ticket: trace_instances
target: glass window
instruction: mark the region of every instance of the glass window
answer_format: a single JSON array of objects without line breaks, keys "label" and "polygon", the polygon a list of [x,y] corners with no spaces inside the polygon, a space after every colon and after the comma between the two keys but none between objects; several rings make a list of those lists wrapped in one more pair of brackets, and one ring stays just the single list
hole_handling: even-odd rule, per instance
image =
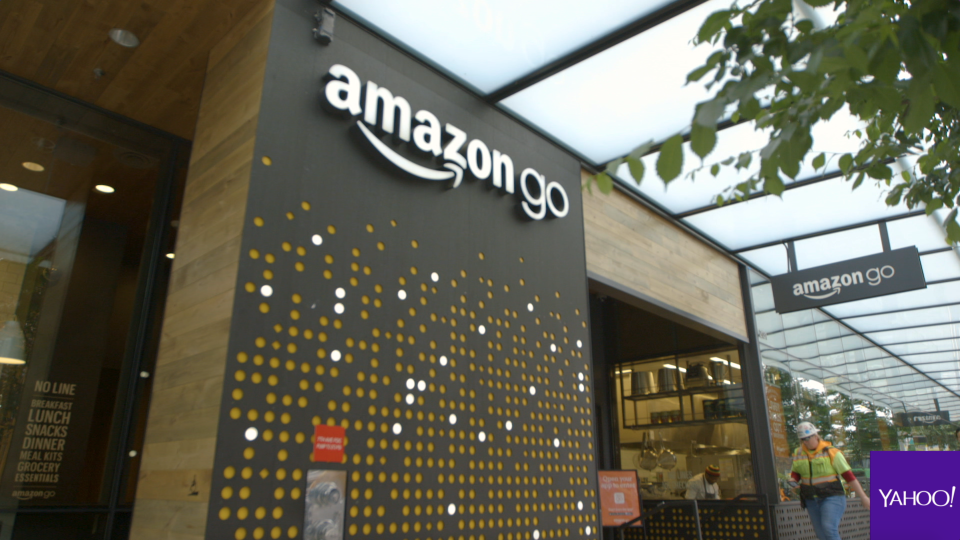
[{"label": "glass window", "polygon": [[[621,468],[638,470],[644,497],[656,499],[679,499],[703,493],[699,485],[691,487],[691,482],[708,483],[702,474],[709,464],[720,468],[719,482],[720,498],[729,498],[755,490],[744,402],[742,373],[738,351],[728,348],[692,354],[673,355],[619,364],[614,373],[616,401],[619,405],[618,415]],[[706,493],[713,493],[714,487],[710,485]]]},{"label": "glass window", "polygon": [[[119,436],[124,432],[141,435],[148,386],[139,371],[152,369],[157,329],[143,323],[156,314],[171,260],[163,256],[172,239],[168,216],[157,213],[158,203],[166,204],[176,185],[174,150],[177,143],[172,137],[150,133],[96,113],[85,107],[0,77],[0,124],[4,144],[0,145],[0,504],[6,509],[42,507],[105,507],[109,504],[128,505],[133,501],[120,490],[135,483],[139,443]],[[28,535],[36,520],[17,516],[14,535]],[[66,527],[69,520],[47,520],[47,534],[54,534],[54,523]],[[102,517],[77,514],[77,520],[91,520],[103,528]]]},{"label": "glass window", "polygon": [[[958,450],[952,426],[912,426],[904,412],[930,412],[937,407],[953,415],[960,413],[955,397],[939,384],[956,387],[960,382],[960,361],[954,325],[921,328],[918,335],[903,331],[878,332],[870,335],[916,366],[908,365],[836,322],[829,321],[796,328],[811,342],[788,348],[774,346],[769,335],[760,334],[760,347],[768,403],[778,403],[779,412],[768,410],[773,438],[777,474],[784,497],[797,500],[799,495],[789,486],[792,453],[800,444],[795,431],[799,422],[810,421],[819,429],[821,437],[843,452],[865,490],[869,491],[870,450]],[[757,315],[758,328],[776,327],[775,318],[789,319],[774,312]],[[809,315],[803,315],[793,322],[813,321],[824,316],[819,310],[809,310]],[[768,295],[765,285],[752,286],[753,298]],[[896,346],[897,341],[911,339],[924,341]],[[940,334],[941,342],[926,341]],[[934,334],[935,327],[948,329]],[[852,326],[863,319],[852,319]]]}]

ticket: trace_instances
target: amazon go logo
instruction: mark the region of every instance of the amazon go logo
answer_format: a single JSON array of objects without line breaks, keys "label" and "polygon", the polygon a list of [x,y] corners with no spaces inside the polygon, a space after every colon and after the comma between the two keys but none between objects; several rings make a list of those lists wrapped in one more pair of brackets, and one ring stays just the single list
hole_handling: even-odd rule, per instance
[{"label": "amazon go logo", "polygon": [[895,274],[895,268],[889,264],[882,267],[869,269],[865,272],[857,271],[822,278],[818,280],[812,280],[793,284],[793,295],[819,300],[839,295],[844,287],[849,287],[865,283],[864,279],[866,276],[866,284],[870,286],[877,286],[885,279],[892,278]]},{"label": "amazon go logo", "polygon": [[[544,175],[531,168],[525,168],[516,178],[514,163],[510,156],[496,149],[491,150],[482,140],[470,138],[466,132],[449,123],[442,123],[433,113],[421,109],[414,114],[408,101],[371,81],[364,86],[355,72],[346,66],[336,64],[329,69],[324,94],[326,108],[353,118],[363,115],[356,124],[371,145],[392,164],[412,176],[429,181],[452,181],[451,188],[459,187],[466,172],[479,181],[491,181],[493,186],[514,195],[518,184],[521,197],[521,208],[530,219],[539,220],[549,217],[563,218],[569,212],[569,199],[563,187],[555,181],[548,182]],[[394,140],[409,144],[423,154],[434,156],[440,168],[427,167],[403,157],[382,141],[376,133],[392,134]]]}]

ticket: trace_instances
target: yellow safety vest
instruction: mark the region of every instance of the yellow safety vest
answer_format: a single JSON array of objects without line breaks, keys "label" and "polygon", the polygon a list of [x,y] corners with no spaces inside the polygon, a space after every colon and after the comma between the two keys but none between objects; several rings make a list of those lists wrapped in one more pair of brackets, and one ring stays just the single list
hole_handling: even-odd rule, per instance
[{"label": "yellow safety vest", "polygon": [[801,478],[801,495],[807,498],[832,496],[846,494],[840,478],[841,474],[852,469],[839,449],[833,448],[830,442],[821,440],[817,448],[813,451],[808,450],[802,445],[796,449],[793,458],[792,472],[798,473]]}]

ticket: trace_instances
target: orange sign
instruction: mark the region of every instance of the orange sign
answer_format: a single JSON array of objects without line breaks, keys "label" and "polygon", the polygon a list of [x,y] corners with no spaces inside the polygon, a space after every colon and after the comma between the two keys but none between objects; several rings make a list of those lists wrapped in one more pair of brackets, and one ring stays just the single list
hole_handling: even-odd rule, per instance
[{"label": "orange sign", "polygon": [[788,458],[792,456],[791,450],[787,441],[785,421],[783,411],[781,389],[773,385],[766,385],[766,401],[768,412],[768,416],[775,456],[778,457]]},{"label": "orange sign", "polygon": [[[641,513],[640,506],[640,498],[636,471],[628,470],[626,471],[598,471],[599,486],[602,520],[602,527],[616,527],[640,517]],[[643,526],[639,521],[631,526]]]},{"label": "orange sign", "polygon": [[891,443],[889,434],[889,430],[888,426],[886,422],[883,418],[878,418],[878,425],[881,442],[882,450],[886,451],[891,449]]},{"label": "orange sign", "polygon": [[326,462],[339,463],[343,460],[344,450],[345,428],[338,426],[315,425],[314,462]]}]

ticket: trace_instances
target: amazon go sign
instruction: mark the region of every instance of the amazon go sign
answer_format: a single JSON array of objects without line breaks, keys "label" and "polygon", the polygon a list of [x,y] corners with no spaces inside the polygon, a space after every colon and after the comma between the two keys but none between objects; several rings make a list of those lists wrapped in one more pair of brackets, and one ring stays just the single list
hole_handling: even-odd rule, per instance
[{"label": "amazon go sign", "polygon": [[783,313],[925,288],[926,284],[916,247],[910,247],[796,272],[792,272],[771,278],[776,311]]},{"label": "amazon go sign", "polygon": [[[363,85],[357,74],[346,66],[336,64],[329,69],[324,94],[324,108],[351,118],[363,116],[355,122],[362,134],[375,150],[394,166],[412,176],[426,181],[449,181],[451,188],[459,187],[466,173],[477,180],[492,182],[493,186],[511,194],[522,196],[521,207],[524,214],[532,220],[541,220],[547,217],[563,218],[569,212],[569,199],[563,187],[531,168],[525,168],[515,178],[515,164],[509,155],[497,149],[492,149],[480,139],[472,138],[463,130],[449,123],[444,123],[431,111],[419,110],[414,114],[408,101],[371,81]],[[407,144],[420,154],[433,158],[432,163],[438,167],[426,166],[401,155],[390,145],[381,140],[380,134],[390,134],[394,142]]]}]

